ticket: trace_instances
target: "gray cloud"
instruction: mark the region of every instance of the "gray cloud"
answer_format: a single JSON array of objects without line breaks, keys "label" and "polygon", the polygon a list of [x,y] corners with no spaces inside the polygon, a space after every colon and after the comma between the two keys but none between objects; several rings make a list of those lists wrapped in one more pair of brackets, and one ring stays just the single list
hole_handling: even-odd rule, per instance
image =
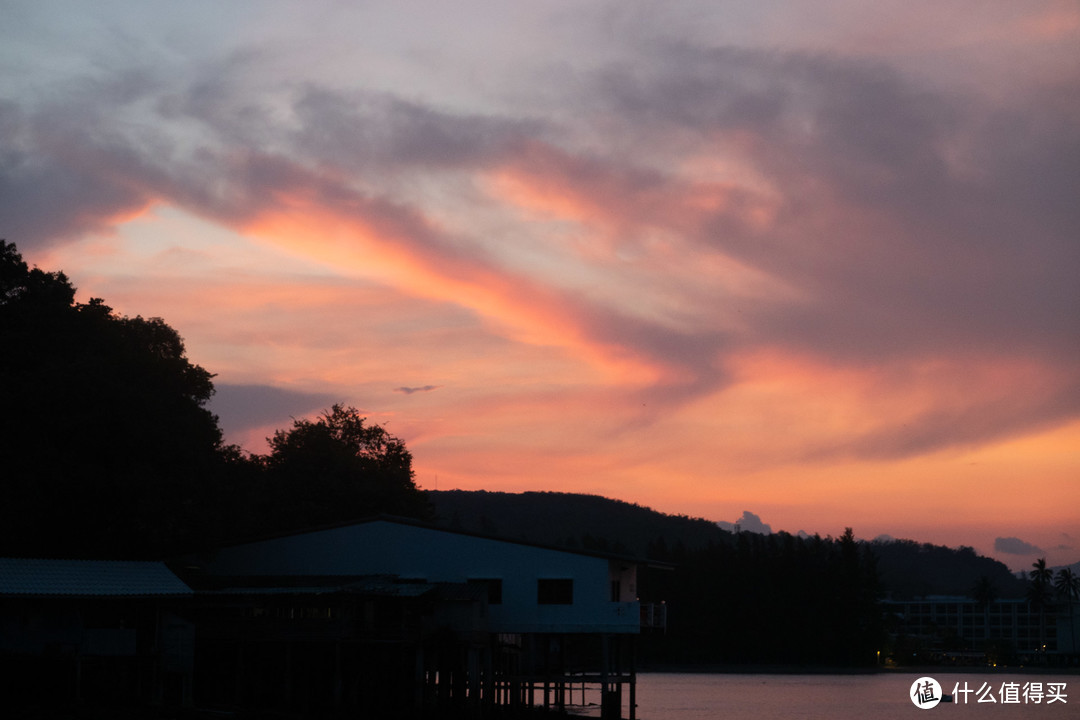
[{"label": "gray cloud", "polygon": [[504,156],[518,145],[523,138],[542,134],[544,125],[540,121],[482,115],[451,113],[383,93],[355,93],[347,95],[310,84],[298,92],[292,108],[300,125],[289,138],[294,148],[305,155],[337,166],[365,172],[375,167],[386,168],[420,166],[427,168],[454,167],[474,167]]},{"label": "gray cloud", "polygon": [[738,344],[765,344],[855,367],[952,357],[980,365],[1044,364],[1053,380],[1010,393],[972,394],[962,406],[930,408],[903,428],[885,427],[837,448],[817,448],[817,454],[848,453],[877,458],[903,457],[953,445],[966,445],[1053,426],[1080,414],[1080,336],[1074,330],[1080,307],[1074,272],[1080,265],[1080,213],[1074,199],[1080,190],[1080,168],[1069,148],[1080,148],[1080,127],[1073,121],[1080,109],[1080,73],[1050,91],[1018,92],[1011,105],[969,96],[950,96],[918,86],[887,67],[814,56],[736,49],[705,50],[679,45],[654,62],[613,68],[593,87],[592,106],[623,121],[621,131],[648,147],[677,146],[696,134],[723,137],[738,133],[751,138],[731,150],[781,193],[782,203],[772,227],[762,232],[737,221],[728,208],[703,219],[695,239],[799,289],[794,298],[770,299],[739,307],[749,323]]},{"label": "gray cloud", "polygon": [[425,393],[433,391],[439,388],[441,386],[431,385],[424,385],[426,386],[413,387],[403,386],[394,389],[394,392],[402,393],[407,395],[411,395],[418,392]]},{"label": "gray cloud", "polygon": [[733,523],[722,521],[716,523],[722,529],[730,531],[752,532],[752,533],[768,535],[772,533],[771,526],[763,522],[759,516],[749,511],[744,511],[741,517]]},{"label": "gray cloud", "polygon": [[720,213],[700,235],[702,241],[795,283],[811,294],[798,307],[761,305],[755,318],[758,331],[832,356],[875,359],[935,350],[944,346],[999,347],[1003,333],[1026,349],[1079,352],[1076,334],[1067,330],[1080,307],[1071,270],[1080,265],[1080,216],[1073,198],[1080,187],[1080,169],[1065,149],[1080,147],[1076,99],[1080,78],[1050,96],[1023,94],[1018,106],[997,106],[973,97],[951,97],[915,86],[887,67],[809,56],[736,49],[706,50],[677,46],[656,61],[609,71],[596,94],[623,123],[625,133],[657,143],[678,141],[690,133],[723,134],[742,133],[755,139],[738,150],[785,195],[778,225],[765,235],[745,231]]},{"label": "gray cloud", "polygon": [[1009,554],[1022,555],[1030,555],[1041,554],[1046,551],[1032,544],[1015,537],[996,537],[994,544],[995,551]]},{"label": "gray cloud", "polygon": [[137,181],[140,160],[130,149],[118,144],[109,151],[101,153],[101,145],[109,140],[99,137],[87,137],[95,120],[88,118],[84,127],[73,127],[67,118],[49,113],[31,114],[10,101],[0,101],[0,128],[5,145],[0,163],[0,223],[7,237],[23,247],[47,244],[82,232],[103,230],[111,227],[111,219],[118,215],[140,209],[148,200],[148,195]]},{"label": "gray cloud", "polygon": [[291,426],[292,420],[327,408],[341,399],[324,393],[306,393],[265,385],[216,383],[214,395],[208,404],[208,409],[219,417],[220,424],[227,437],[272,424],[277,429],[287,429]]}]

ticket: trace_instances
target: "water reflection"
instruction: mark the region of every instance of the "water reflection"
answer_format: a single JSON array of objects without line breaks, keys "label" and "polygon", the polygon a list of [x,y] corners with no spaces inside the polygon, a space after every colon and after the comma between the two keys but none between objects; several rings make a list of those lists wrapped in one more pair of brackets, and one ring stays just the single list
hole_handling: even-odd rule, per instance
[{"label": "water reflection", "polygon": [[[638,676],[638,700],[637,717],[643,720],[714,720],[718,718],[736,718],[740,720],[861,720],[865,718],[910,717],[921,712],[908,697],[911,685],[920,676],[929,675],[938,681],[946,693],[952,693],[957,683],[975,691],[987,683],[997,702],[979,704],[975,692],[967,696],[967,702],[943,703],[932,711],[952,717],[979,717],[1000,720],[1020,720],[1033,717],[1046,718],[1078,717],[1080,710],[1080,676],[1030,673],[1020,674],[976,673],[936,673],[932,671],[857,675],[803,675],[647,673]],[[1029,703],[1003,704],[999,692],[1003,683],[1016,683],[1020,685],[1040,681],[1045,688],[1049,683],[1065,683],[1065,702],[1048,703],[1045,696],[1040,704]],[[628,718],[628,707],[622,715]]]}]

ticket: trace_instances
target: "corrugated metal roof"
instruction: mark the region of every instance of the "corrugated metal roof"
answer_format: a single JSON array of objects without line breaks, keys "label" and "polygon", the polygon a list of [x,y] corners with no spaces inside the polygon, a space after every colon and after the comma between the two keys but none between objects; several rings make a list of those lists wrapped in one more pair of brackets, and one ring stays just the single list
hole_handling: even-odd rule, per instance
[{"label": "corrugated metal roof", "polygon": [[588,549],[574,548],[551,544],[444,526],[412,518],[380,514],[359,519],[296,530],[291,530],[254,537],[229,543],[222,547],[235,547],[270,540],[291,537],[370,523],[383,522],[422,528],[440,532],[544,549],[564,553],[616,560],[641,565],[646,564],[655,569],[674,569],[673,565],[662,561],[650,560],[629,555]]},{"label": "corrugated metal roof", "polygon": [[228,586],[211,590],[200,590],[199,595],[301,595],[346,594],[406,597],[419,597],[436,589],[438,585],[427,583],[396,583],[384,580],[361,580],[332,585],[260,585]]},{"label": "corrugated metal roof", "polygon": [[83,597],[190,595],[194,592],[184,583],[162,562],[134,561],[11,558],[0,558],[0,596],[60,596]]}]

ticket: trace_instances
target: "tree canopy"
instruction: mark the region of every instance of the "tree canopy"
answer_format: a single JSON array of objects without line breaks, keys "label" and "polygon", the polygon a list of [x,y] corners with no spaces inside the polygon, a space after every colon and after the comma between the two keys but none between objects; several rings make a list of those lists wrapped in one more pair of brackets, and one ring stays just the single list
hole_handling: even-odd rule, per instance
[{"label": "tree canopy", "polygon": [[378,425],[367,425],[354,408],[337,405],[315,420],[296,420],[292,429],[273,434],[270,454],[250,456],[224,443],[218,419],[204,406],[214,392],[211,373],[188,360],[181,336],[161,318],[126,317],[115,312],[99,298],[76,303],[76,290],[65,274],[30,268],[12,243],[0,240],[0,483],[0,554],[123,557],[159,557],[257,533],[278,532],[381,513],[424,516],[427,503],[413,481],[410,455],[403,442]]},{"label": "tree canopy", "polygon": [[[271,453],[254,458],[264,467],[270,497],[274,497],[276,509],[268,507],[263,515],[264,521],[291,528],[339,522],[380,513],[419,517],[429,515],[427,500],[415,484],[411,455],[404,442],[379,425],[369,425],[356,408],[335,404],[315,420],[295,419],[291,430],[278,430],[269,440]],[[275,515],[287,509],[288,514],[274,520]]]},{"label": "tree canopy", "polygon": [[86,303],[75,302],[75,289],[63,273],[28,268],[14,245],[0,240],[0,439],[0,463],[5,479],[2,543],[7,552],[118,551],[135,536],[152,545],[187,521],[181,509],[192,504],[200,484],[218,460],[223,438],[216,419],[204,406],[213,393],[212,374],[187,359],[181,336],[160,318],[121,317],[97,297]]}]

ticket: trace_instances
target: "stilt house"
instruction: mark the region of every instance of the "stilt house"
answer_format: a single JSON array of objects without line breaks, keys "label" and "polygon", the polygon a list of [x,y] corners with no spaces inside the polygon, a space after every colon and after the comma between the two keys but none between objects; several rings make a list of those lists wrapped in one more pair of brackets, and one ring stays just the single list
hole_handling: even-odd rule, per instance
[{"label": "stilt house", "polygon": [[603,717],[635,716],[635,640],[644,620],[661,617],[652,607],[643,612],[637,597],[638,561],[628,557],[555,548],[439,528],[404,519],[380,517],[360,522],[229,546],[192,561],[181,574],[197,591],[197,694],[207,704],[290,708],[307,715],[354,710],[387,717],[455,714],[481,718],[513,708],[545,707],[557,709],[584,703],[601,705]]}]

